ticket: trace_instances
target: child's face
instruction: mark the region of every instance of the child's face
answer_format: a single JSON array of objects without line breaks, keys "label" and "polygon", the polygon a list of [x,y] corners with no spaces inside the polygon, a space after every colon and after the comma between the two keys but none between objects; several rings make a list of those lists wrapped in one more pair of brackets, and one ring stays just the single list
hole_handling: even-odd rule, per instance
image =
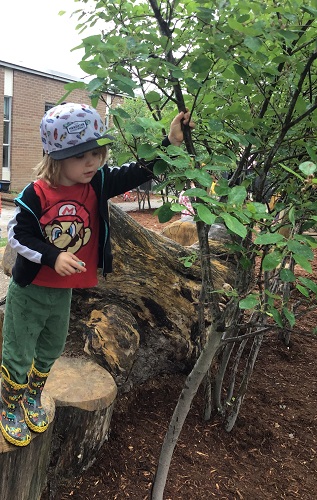
[{"label": "child's face", "polygon": [[101,153],[99,148],[86,152],[80,155],[72,157],[67,159],[61,160],[61,168],[60,175],[59,184],[66,186],[71,186],[80,183],[86,184],[90,182],[93,177],[100,166],[101,162]]}]

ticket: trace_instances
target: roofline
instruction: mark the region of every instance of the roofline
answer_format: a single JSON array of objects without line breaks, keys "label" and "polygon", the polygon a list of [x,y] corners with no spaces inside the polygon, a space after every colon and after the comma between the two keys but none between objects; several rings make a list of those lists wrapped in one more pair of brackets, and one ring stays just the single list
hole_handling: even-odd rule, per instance
[{"label": "roofline", "polygon": [[58,72],[59,71],[50,70],[42,71],[38,70],[25,66],[5,61],[0,60],[0,65],[8,68],[17,70],[33,74],[40,76],[44,76],[49,78],[56,79],[67,82],[81,81],[82,78],[77,77]]},{"label": "roofline", "polygon": [[[11,69],[20,71],[52,79],[57,80],[63,82],[79,82],[84,80],[81,78],[69,75],[56,71],[52,70],[42,71],[38,70],[25,66],[5,61],[0,60],[0,66],[6,67]],[[107,90],[105,93],[112,95],[118,95],[113,92]]]},{"label": "roofline", "polygon": [[[63,82],[82,82],[84,78],[81,78],[69,75],[56,71],[52,70],[42,71],[38,70],[25,66],[1,60],[0,61],[0,67],[6,67],[11,69],[49,78]],[[117,93],[107,90],[102,93],[107,94],[116,97],[125,97],[121,94]]]}]

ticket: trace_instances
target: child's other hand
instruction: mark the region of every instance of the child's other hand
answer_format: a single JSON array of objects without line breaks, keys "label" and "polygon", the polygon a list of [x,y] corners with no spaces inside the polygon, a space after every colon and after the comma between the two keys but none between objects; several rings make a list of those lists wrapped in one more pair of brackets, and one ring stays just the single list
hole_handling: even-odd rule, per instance
[{"label": "child's other hand", "polygon": [[169,134],[168,136],[170,143],[176,146],[180,146],[183,141],[183,137],[182,122],[184,125],[188,125],[192,128],[196,127],[194,123],[191,119],[189,122],[190,116],[190,112],[188,111],[186,112],[181,112],[175,117],[171,123],[170,128]]},{"label": "child's other hand", "polygon": [[80,272],[86,272],[85,264],[73,254],[69,252],[61,252],[58,256],[56,260],[54,270],[61,276],[68,276]]}]

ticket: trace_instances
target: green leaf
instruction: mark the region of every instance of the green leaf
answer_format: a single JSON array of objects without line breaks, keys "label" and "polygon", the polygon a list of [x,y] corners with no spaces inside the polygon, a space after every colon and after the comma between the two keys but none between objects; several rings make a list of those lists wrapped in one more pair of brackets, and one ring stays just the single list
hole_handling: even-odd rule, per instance
[{"label": "green leaf", "polygon": [[294,227],[295,224],[295,208],[293,207],[291,207],[289,211],[288,216],[289,220]]},{"label": "green leaf", "polygon": [[151,104],[157,103],[157,104],[159,103],[161,99],[161,95],[157,92],[153,91],[149,91],[145,96],[145,100]]},{"label": "green leaf", "polygon": [[310,147],[307,143],[306,148],[307,152],[311,159],[316,163],[317,163],[317,154],[312,147]]},{"label": "green leaf", "polygon": [[301,285],[297,284],[299,285],[296,285],[296,289],[303,295],[307,298],[309,298],[309,293],[307,289]]},{"label": "green leaf", "polygon": [[113,116],[118,116],[124,119],[131,119],[131,117],[129,113],[125,110],[120,107],[117,107],[117,108],[110,110],[110,114],[115,115]]},{"label": "green leaf", "polygon": [[124,128],[127,132],[131,134],[135,137],[142,137],[145,132],[145,129],[141,126],[139,124],[135,123],[131,122],[133,123],[126,123]]},{"label": "green leaf", "polygon": [[297,241],[293,240],[289,240],[287,243],[287,247],[294,255],[297,254],[302,256],[306,258],[306,259],[313,260],[314,256],[314,255],[311,249],[307,244],[303,244]]},{"label": "green leaf", "polygon": [[243,78],[243,79],[247,79],[248,77],[248,75],[243,67],[237,64],[235,64],[233,65],[235,70],[238,75],[239,76]]},{"label": "green leaf", "polygon": [[160,123],[152,118],[141,117],[137,117],[136,120],[136,122],[146,130],[149,129],[156,129],[160,131],[161,131],[162,127],[161,123]]},{"label": "green leaf", "polygon": [[157,154],[157,149],[148,144],[140,144],[142,145],[138,145],[137,150],[138,156],[141,158],[147,159],[149,160],[155,158]]},{"label": "green leaf", "polygon": [[197,213],[201,221],[202,220],[205,224],[209,225],[211,225],[215,222],[216,218],[215,214],[212,213],[208,207],[202,204],[195,204],[195,207],[197,211]]},{"label": "green leaf", "polygon": [[161,159],[157,161],[156,161],[154,166],[153,173],[157,176],[161,175],[161,174],[165,173],[168,168],[168,166],[167,162]]},{"label": "green leaf", "polygon": [[258,245],[270,245],[278,243],[286,239],[279,233],[265,233],[259,235],[255,238],[254,243]]},{"label": "green leaf", "polygon": [[71,91],[77,89],[84,89],[86,88],[86,84],[83,82],[72,82],[64,85],[65,90],[67,90]]},{"label": "green leaf", "polygon": [[178,212],[184,211],[183,210],[187,207],[183,207],[185,206],[178,203],[172,203],[170,207],[171,211],[179,213]]},{"label": "green leaf", "polygon": [[256,52],[262,47],[262,42],[260,38],[256,37],[247,36],[244,41],[244,45],[248,47],[251,51]]},{"label": "green leaf", "polygon": [[101,146],[111,144],[113,143],[112,139],[106,138],[99,138],[101,139],[97,139],[97,142],[99,146]]},{"label": "green leaf", "polygon": [[184,154],[184,153],[181,147],[174,145],[170,145],[167,147],[167,151],[169,155],[174,156],[172,155],[177,155]]},{"label": "green leaf", "polygon": [[242,146],[247,146],[249,143],[247,139],[242,135],[235,134],[228,132],[224,132],[224,135],[228,137],[234,141],[238,143],[244,145]]},{"label": "green leaf", "polygon": [[223,219],[228,229],[229,229],[234,233],[240,236],[241,238],[245,238],[247,234],[247,230],[240,222],[240,221],[231,215],[227,213],[220,214]]},{"label": "green leaf", "polygon": [[283,164],[280,164],[281,167],[288,172],[295,176],[302,181],[306,180],[300,175],[296,172],[290,168]]},{"label": "green leaf", "polygon": [[289,269],[285,269],[287,268],[280,270],[280,277],[283,282],[293,282],[297,279],[296,278],[293,272]]},{"label": "green leaf", "polygon": [[299,279],[303,285],[310,289],[311,291],[317,295],[317,284],[313,281],[307,278],[303,277],[299,277]]},{"label": "green leaf", "polygon": [[277,251],[272,251],[274,252],[271,252],[266,255],[265,256],[263,260],[262,265],[264,271],[269,271],[275,269],[280,263],[281,265],[282,259],[283,257],[281,253]]},{"label": "green leaf", "polygon": [[300,255],[296,254],[294,254],[293,257],[296,263],[306,271],[309,273],[312,273],[312,268],[310,262],[304,257]]},{"label": "green leaf", "polygon": [[245,298],[240,301],[239,302],[239,308],[242,309],[252,309],[256,307],[259,303],[259,300],[257,295],[251,294]]},{"label": "green leaf", "polygon": [[104,81],[103,79],[95,78],[88,83],[87,88],[89,92],[93,92],[96,90],[97,90],[103,85]]},{"label": "green leaf", "polygon": [[[186,196],[198,198],[202,199],[207,196],[207,194],[206,190],[199,188],[192,188],[185,190],[184,195]],[[209,196],[208,197],[211,201],[211,197]]]},{"label": "green leaf", "polygon": [[131,160],[131,152],[127,151],[127,152],[122,153],[118,155],[118,165],[122,165],[127,162]]},{"label": "green leaf", "polygon": [[294,312],[289,311],[286,307],[283,307],[282,311],[285,317],[288,321],[291,327],[293,327],[294,326],[296,321],[295,322],[295,317],[293,313]]},{"label": "green leaf", "polygon": [[285,326],[283,324],[282,318],[280,313],[276,308],[272,307],[270,307],[269,311],[269,315],[271,315],[277,324],[277,325],[281,327]]},{"label": "green leaf", "polygon": [[118,89],[123,93],[133,98],[135,97],[133,87],[124,82],[120,80],[113,80],[113,83],[117,89]]},{"label": "green leaf", "polygon": [[230,190],[228,198],[228,205],[234,206],[238,206],[243,204],[247,196],[247,192],[244,186],[235,186]]},{"label": "green leaf", "polygon": [[223,125],[221,121],[216,119],[211,119],[208,121],[208,125],[212,132],[218,132],[222,130],[223,129]]},{"label": "green leaf", "polygon": [[158,216],[159,222],[164,223],[169,221],[175,214],[176,213],[171,210],[171,203],[166,203],[162,205],[162,206],[155,210],[154,214]]},{"label": "green leaf", "polygon": [[223,179],[220,178],[217,183],[217,187],[216,185],[217,191],[217,195],[220,196],[225,196],[229,194],[230,190],[229,186],[228,188],[228,184],[227,180]]},{"label": "green leaf", "polygon": [[196,80],[195,79],[188,77],[190,78],[185,78],[185,82],[187,86],[189,92],[195,93],[198,90],[202,87],[202,84]]},{"label": "green leaf", "polygon": [[207,187],[205,188],[210,188],[211,182],[212,180],[209,172],[199,169],[187,169],[184,173],[187,178],[190,179],[197,181],[200,185]]},{"label": "green leaf", "polygon": [[113,81],[116,82],[117,86],[118,85],[120,84],[117,82],[121,82],[125,85],[132,88],[136,88],[137,86],[136,82],[130,77],[124,76],[119,73],[115,73],[113,77]]},{"label": "green leaf", "polygon": [[211,65],[211,61],[205,56],[201,55],[203,56],[200,56],[192,63],[190,68],[193,73],[197,74],[206,72],[210,69]]},{"label": "green leaf", "polygon": [[301,170],[306,176],[313,175],[317,168],[316,164],[310,161],[307,161],[299,165],[299,170]]}]

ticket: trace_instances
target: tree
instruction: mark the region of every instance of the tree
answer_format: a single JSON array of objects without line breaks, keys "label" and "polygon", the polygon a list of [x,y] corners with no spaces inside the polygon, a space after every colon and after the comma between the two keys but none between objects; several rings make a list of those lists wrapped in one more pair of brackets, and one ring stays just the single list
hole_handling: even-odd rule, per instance
[{"label": "tree", "polygon": [[[131,161],[135,159],[135,150],[138,144],[143,144],[146,140],[146,133],[141,125],[151,118],[151,114],[143,99],[139,97],[135,98],[126,98],[120,106],[116,106],[115,111],[116,115],[113,116],[116,127],[113,131],[115,139],[111,147],[111,162],[115,165],[121,165],[127,161]],[[141,126],[140,133],[136,135],[136,129],[133,130],[134,133],[130,133],[128,128],[121,129],[120,122],[117,117],[121,117],[126,119],[132,116],[134,117],[134,123]],[[151,120],[149,123],[152,128],[153,122]],[[113,113],[114,109],[109,112]]]},{"label": "tree", "polygon": [[[80,22],[77,29],[103,22],[102,33],[82,39],[85,55],[80,65],[89,75],[95,75],[88,85],[93,102],[107,89],[133,97],[136,87],[140,90],[155,122],[159,124],[148,136],[147,143],[136,145],[135,155],[146,160],[158,156],[155,173],[165,175],[165,183],[180,190],[194,180],[196,187],[184,192],[192,198],[199,237],[202,278],[200,305],[200,346],[203,357],[209,351],[208,361],[204,363],[206,395],[205,419],[216,413],[223,417],[227,431],[233,427],[243,400],[264,333],[275,328],[287,345],[303,307],[313,307],[317,286],[309,277],[315,242],[307,232],[316,224],[316,147],[315,142],[317,95],[316,9],[312,1],[278,3],[272,0],[266,3],[229,1],[220,1],[213,4],[204,0],[162,1],[137,1],[94,1],[94,8],[77,11]],[[216,222],[223,223],[235,241],[227,250],[236,256],[235,287],[220,292],[228,298],[225,308],[219,308],[219,292],[213,285],[207,235],[209,226]],[[180,110],[189,109],[196,122],[195,132],[184,126],[185,148],[158,148],[160,137],[171,118],[168,106],[171,102]],[[133,117],[113,110],[118,126],[136,137],[150,129],[149,123],[133,123]],[[157,212],[162,222],[183,208],[173,199]],[[168,468],[167,462],[164,471],[159,467],[152,498],[161,498]],[[296,264],[307,271],[307,278],[296,278]],[[178,429],[166,444],[170,453],[176,441]],[[217,177],[216,196],[209,194],[213,176]],[[199,375],[190,391],[189,404],[201,380]],[[277,200],[275,204],[269,203],[273,192]],[[77,84],[68,85],[69,92]],[[205,319],[211,315],[211,324]]]}]

